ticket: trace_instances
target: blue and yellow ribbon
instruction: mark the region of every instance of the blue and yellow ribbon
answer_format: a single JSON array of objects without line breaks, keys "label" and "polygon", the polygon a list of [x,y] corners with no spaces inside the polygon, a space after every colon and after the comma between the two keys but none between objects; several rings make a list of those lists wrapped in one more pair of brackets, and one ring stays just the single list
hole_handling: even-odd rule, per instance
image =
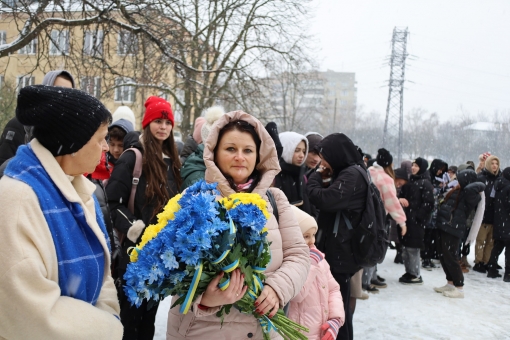
[{"label": "blue and yellow ribbon", "polygon": [[[214,261],[210,262],[215,265],[221,263],[227,256],[230,252],[233,243],[230,243],[229,245],[229,249],[225,250],[219,258]],[[229,217],[230,223],[230,234],[232,235],[236,233],[236,229],[235,224],[234,224],[232,219],[230,218]]]},{"label": "blue and yellow ribbon", "polygon": [[239,258],[232,263],[220,269],[226,273],[230,273],[231,272],[237,268],[240,262]]},{"label": "blue and yellow ribbon", "polygon": [[198,265],[194,275],[191,283],[190,288],[187,293],[186,297],[180,308],[180,313],[185,314],[188,312],[190,307],[197,288],[202,273],[203,265],[201,261],[200,261]]},{"label": "blue and yellow ribbon", "polygon": [[227,280],[226,280],[218,285],[218,286],[222,291],[226,290],[229,286],[230,282],[230,280],[228,277]]},{"label": "blue and yellow ribbon", "polygon": [[254,266],[252,266],[252,268],[253,272],[258,273],[263,273],[266,269],[266,268]]}]

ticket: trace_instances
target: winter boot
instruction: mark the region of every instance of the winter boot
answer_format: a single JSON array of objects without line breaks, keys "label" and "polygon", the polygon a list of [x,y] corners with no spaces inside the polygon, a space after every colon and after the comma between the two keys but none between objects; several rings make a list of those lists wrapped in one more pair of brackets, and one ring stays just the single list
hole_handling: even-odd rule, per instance
[{"label": "winter boot", "polygon": [[379,293],[379,289],[377,289],[374,285],[370,284],[367,286],[361,287],[365,290],[370,293],[375,294]]},{"label": "winter boot", "polygon": [[387,286],[387,284],[383,282],[381,282],[378,280],[371,280],[371,285],[376,287],[377,288],[386,288]]},{"label": "winter boot", "polygon": [[454,286],[450,284],[446,284],[445,286],[440,287],[436,287],[432,288],[438,293],[442,293],[446,291],[456,290]]},{"label": "winter boot", "polygon": [[473,266],[473,270],[478,272],[481,273],[485,273],[487,272],[486,265],[484,263],[480,262],[478,263],[477,263]]},{"label": "winter boot", "polygon": [[435,264],[429,259],[423,259],[422,263],[422,267],[427,270],[431,271],[433,268],[437,268]]},{"label": "winter boot", "polygon": [[459,262],[459,264],[463,273],[468,273],[469,271],[470,270],[466,267],[464,261],[463,263],[461,259]]},{"label": "winter boot", "polygon": [[510,273],[505,273],[504,278],[503,276],[503,281],[506,282],[510,282]]},{"label": "winter boot", "polygon": [[384,283],[386,280],[378,275],[377,276],[377,280],[379,280],[379,281]]},{"label": "winter boot", "polygon": [[455,288],[452,290],[445,291],[444,290],[443,295],[450,298],[464,298],[464,294],[463,290],[460,290],[456,288]]},{"label": "winter boot", "polygon": [[400,278],[399,277],[399,282],[406,285],[419,285],[423,284],[423,281],[421,276],[418,277],[407,273]]},{"label": "winter boot", "polygon": [[497,269],[494,267],[489,267],[487,271],[487,277],[490,278],[498,278],[503,276],[500,274],[499,273],[498,269]]},{"label": "winter boot", "polygon": [[462,256],[461,261],[467,269],[468,268],[472,268],[472,267],[469,263],[467,259],[467,256]]}]

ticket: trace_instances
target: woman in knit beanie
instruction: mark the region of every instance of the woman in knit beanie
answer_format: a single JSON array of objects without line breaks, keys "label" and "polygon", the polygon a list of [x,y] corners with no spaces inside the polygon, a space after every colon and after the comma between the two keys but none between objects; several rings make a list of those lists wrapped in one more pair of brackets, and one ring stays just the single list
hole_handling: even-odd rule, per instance
[{"label": "woman in knit beanie", "polygon": [[[143,133],[140,138],[140,142],[133,146],[142,153],[142,173],[132,194],[133,172],[136,162],[136,152],[124,152],[117,162],[106,188],[113,221],[116,229],[123,235],[122,250],[123,254],[138,243],[146,226],[157,223],[156,215],[161,212],[166,203],[180,191],[181,180],[180,173],[180,163],[173,135],[174,117],[170,103],[160,97],[152,96],[145,101],[145,111],[142,122]],[[155,330],[154,325],[158,304],[148,307],[145,301],[140,308],[133,307],[123,293],[120,300],[121,306],[121,317],[124,327],[124,333],[133,339],[152,338]],[[129,261],[127,256],[120,260],[119,276],[124,284],[123,276]],[[135,195],[134,206],[130,209],[129,202],[131,194]]]},{"label": "woman in knit beanie", "polygon": [[428,222],[434,206],[433,187],[426,171],[429,163],[424,159],[418,156],[412,163],[410,181],[402,187],[399,197],[400,204],[404,207],[406,217],[407,233],[399,236],[402,246],[402,257],[405,265],[406,273],[398,280],[404,284],[424,284],[420,274],[420,250],[424,245],[424,239],[425,227]]},{"label": "woman in knit beanie", "polygon": [[95,186],[84,177],[84,173],[93,171],[108,147],[105,137],[111,118],[110,112],[95,98],[82,91],[60,87],[37,85],[22,88],[19,93],[16,116],[23,125],[33,126],[35,138],[27,145],[20,146],[16,155],[6,168],[4,177],[0,181],[0,210],[3,230],[0,248],[0,275],[3,279],[0,294],[0,326],[2,337],[12,339],[122,339],[123,328],[119,318],[120,313],[116,290],[110,272],[110,252],[108,239],[100,208],[94,195]]}]

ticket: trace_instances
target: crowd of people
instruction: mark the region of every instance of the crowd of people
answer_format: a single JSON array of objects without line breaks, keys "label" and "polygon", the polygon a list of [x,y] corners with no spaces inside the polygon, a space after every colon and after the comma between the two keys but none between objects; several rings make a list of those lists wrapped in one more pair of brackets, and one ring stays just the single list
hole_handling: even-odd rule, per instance
[{"label": "crowd of people", "polygon": [[[124,275],[129,261],[128,250],[139,243],[146,227],[155,223],[167,201],[200,179],[217,183],[221,198],[237,192],[257,193],[265,199],[271,216],[266,225],[271,246],[271,261],[265,272],[264,288],[255,302],[258,313],[272,317],[284,306],[289,318],[309,328],[308,339],[353,339],[352,321],[357,299],[365,299],[387,286],[386,280],[378,275],[376,261],[360,261],[360,246],[352,242],[362,229],[367,237],[381,231],[374,239],[383,241],[398,249],[394,262],[404,264],[404,272],[399,282],[406,285],[424,284],[420,269],[433,270],[439,261],[446,277],[446,284],[433,289],[449,298],[464,298],[464,273],[469,271],[468,255],[471,243],[475,242],[476,261],[472,269],[493,278],[501,277],[497,259],[506,247],[504,282],[510,282],[510,167],[500,170],[500,160],[488,152],[480,155],[477,168],[473,162],[452,166],[439,159],[429,162],[420,156],[394,167],[391,151],[381,148],[373,159],[342,132],[324,136],[314,131],[303,135],[290,131],[279,132],[274,122],[263,125],[256,117],[241,111],[226,112],[220,107],[210,107],[195,122],[192,132],[182,144],[174,139],[175,120],[170,102],[155,96],[147,97],[140,131],[136,131],[134,112],[122,105],[112,115],[99,100],[77,89],[70,73],[63,70],[48,72],[42,84],[24,87],[19,92],[15,118],[5,127],[0,144],[0,206],[4,235],[2,239],[0,272],[3,282],[0,292],[0,338],[11,339],[153,339],[158,304],[145,302],[139,307],[132,306],[124,293]],[[193,304],[192,313],[180,314],[178,308],[171,308],[168,315],[166,339],[246,339],[263,339],[263,329],[257,320],[234,309],[222,320],[215,315],[221,306],[238,302],[246,292],[243,272],[234,270],[227,290],[218,289],[218,280],[213,280]],[[279,333],[271,332],[270,339],[281,339]],[[382,224],[376,217],[379,201]]]}]

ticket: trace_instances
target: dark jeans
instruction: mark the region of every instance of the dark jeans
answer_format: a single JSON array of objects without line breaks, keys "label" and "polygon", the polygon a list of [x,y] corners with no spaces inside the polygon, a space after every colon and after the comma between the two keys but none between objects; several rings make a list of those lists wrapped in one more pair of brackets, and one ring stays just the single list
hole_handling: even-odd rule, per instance
[{"label": "dark jeans", "polygon": [[425,228],[424,241],[424,247],[420,254],[423,261],[424,260],[437,259],[438,257],[436,250],[437,246],[434,244],[438,230],[436,229],[431,229],[427,228],[426,230]]},{"label": "dark jeans", "polygon": [[460,238],[458,238],[441,230],[437,230],[437,239],[436,237],[437,250],[442,267],[446,275],[446,279],[453,282],[454,286],[458,287],[462,287],[464,284],[464,278],[461,267],[459,263],[459,250]]},{"label": "dark jeans", "polygon": [[345,321],[343,326],[339,330],[336,340],[352,340],[353,338],[352,315],[350,309],[350,278],[355,274],[337,273],[332,272],[333,276],[338,283],[339,284],[344,306],[345,316]]},{"label": "dark jeans", "polygon": [[496,269],[498,258],[502,252],[504,247],[505,249],[505,274],[510,274],[510,240],[494,240],[494,246],[492,250],[490,260],[489,259],[488,267],[492,269],[492,268]]}]

